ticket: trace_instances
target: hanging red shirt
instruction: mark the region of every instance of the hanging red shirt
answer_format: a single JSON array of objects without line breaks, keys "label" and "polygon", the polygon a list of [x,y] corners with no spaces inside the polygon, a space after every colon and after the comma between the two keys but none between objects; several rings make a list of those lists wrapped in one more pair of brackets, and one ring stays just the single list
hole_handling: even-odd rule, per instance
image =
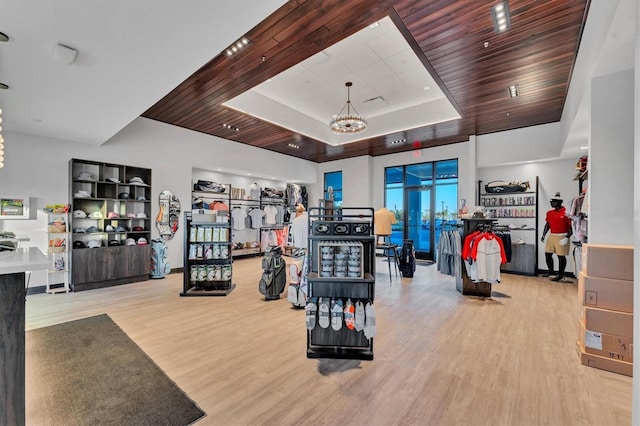
[{"label": "hanging red shirt", "polygon": [[553,209],[548,211],[546,215],[546,221],[549,225],[550,232],[555,234],[566,233],[571,229],[571,220],[566,214],[566,210],[564,206],[559,209]]}]

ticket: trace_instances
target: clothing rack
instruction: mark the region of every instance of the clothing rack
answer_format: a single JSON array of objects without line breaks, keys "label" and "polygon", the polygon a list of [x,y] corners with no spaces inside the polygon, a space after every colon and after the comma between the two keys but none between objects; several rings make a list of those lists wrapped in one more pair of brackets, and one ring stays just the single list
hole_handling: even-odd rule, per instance
[{"label": "clothing rack", "polygon": [[[456,288],[461,294],[485,297],[491,297],[491,283],[485,282],[484,281],[478,282],[472,281],[466,271],[464,265],[461,265],[461,270],[459,275],[456,279]],[[477,230],[491,232],[497,219],[475,218],[463,219],[463,228],[462,241],[464,242],[465,237],[469,234]]]}]

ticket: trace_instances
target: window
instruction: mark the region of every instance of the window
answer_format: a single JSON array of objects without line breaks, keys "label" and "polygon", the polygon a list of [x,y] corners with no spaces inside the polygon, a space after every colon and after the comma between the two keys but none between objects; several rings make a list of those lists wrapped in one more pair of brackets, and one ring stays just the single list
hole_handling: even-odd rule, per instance
[{"label": "window", "polygon": [[333,192],[334,207],[338,208],[342,207],[342,171],[333,172],[325,173],[324,178],[324,198],[329,200],[329,188],[331,188]]},{"label": "window", "polygon": [[390,167],[385,169],[385,207],[396,215],[397,222],[392,228],[391,242],[401,245],[404,238],[414,240],[415,251],[424,253],[427,259],[433,252],[433,248],[437,246],[441,230],[446,226],[457,221],[458,167],[458,159]]}]

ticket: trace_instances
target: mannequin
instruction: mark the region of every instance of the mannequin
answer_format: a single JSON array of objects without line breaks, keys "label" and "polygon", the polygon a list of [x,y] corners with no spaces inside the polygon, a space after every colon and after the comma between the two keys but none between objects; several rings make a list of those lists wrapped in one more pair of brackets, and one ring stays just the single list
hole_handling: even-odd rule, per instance
[{"label": "mannequin", "polygon": [[395,214],[384,207],[382,207],[374,213],[374,232],[376,236],[387,237],[391,235],[392,231],[392,224],[395,224],[396,222]]},{"label": "mannequin", "polygon": [[554,252],[558,257],[559,261],[558,274],[550,280],[555,281],[565,281],[565,271],[567,262],[566,257],[569,252],[569,238],[572,234],[571,219],[567,216],[565,207],[562,206],[563,201],[558,191],[550,201],[552,209],[547,212],[546,217],[546,221],[541,240],[544,243],[546,234],[550,231],[550,234],[545,246],[545,256],[548,272],[541,276],[548,277],[554,274],[554,263],[553,256]]},{"label": "mannequin", "polygon": [[293,239],[293,243],[294,247],[298,248],[302,248],[306,249],[308,246],[308,215],[303,205],[299,204],[296,207],[295,217],[292,222],[291,228],[291,232]]}]

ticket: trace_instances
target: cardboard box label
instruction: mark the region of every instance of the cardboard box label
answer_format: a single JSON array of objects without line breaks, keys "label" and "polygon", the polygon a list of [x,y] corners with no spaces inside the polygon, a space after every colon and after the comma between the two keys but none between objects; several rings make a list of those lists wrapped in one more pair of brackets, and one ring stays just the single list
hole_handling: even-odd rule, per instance
[{"label": "cardboard box label", "polygon": [[598,332],[594,332],[592,331],[586,330],[585,335],[585,346],[591,348],[599,350],[602,350],[603,346],[602,345],[602,334]]}]

